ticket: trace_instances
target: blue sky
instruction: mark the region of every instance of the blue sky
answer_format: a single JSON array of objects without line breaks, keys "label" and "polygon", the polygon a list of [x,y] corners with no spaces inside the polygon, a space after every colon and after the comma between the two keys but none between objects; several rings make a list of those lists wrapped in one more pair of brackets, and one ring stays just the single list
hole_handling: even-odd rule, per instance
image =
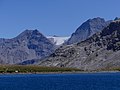
[{"label": "blue sky", "polygon": [[113,19],[117,16],[120,17],[120,11],[119,13],[120,5],[120,0],[0,0],[0,37],[5,38],[11,38],[16,36],[20,33],[26,29],[37,29],[42,33],[45,35],[53,35],[64,36],[68,36],[75,31],[78,26],[85,21],[90,18],[97,17],[102,17],[106,19],[106,20]]}]

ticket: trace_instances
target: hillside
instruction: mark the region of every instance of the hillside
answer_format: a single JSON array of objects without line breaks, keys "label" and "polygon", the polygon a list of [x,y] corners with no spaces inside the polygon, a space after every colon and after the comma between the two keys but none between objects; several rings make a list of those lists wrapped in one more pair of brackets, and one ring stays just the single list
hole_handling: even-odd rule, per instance
[{"label": "hillside", "polygon": [[42,34],[37,30],[25,30],[25,31],[21,33],[21,34],[14,38],[10,39],[5,39],[1,38],[0,41],[0,64],[14,64],[23,62],[23,61],[35,59],[39,59],[46,56],[51,55],[49,54],[53,53],[55,45]]},{"label": "hillside", "polygon": [[119,58],[120,52],[120,20],[118,20],[111,22],[109,25],[100,32],[95,34],[86,40],[76,44],[66,45],[67,46],[62,46],[59,48],[52,54],[48,57],[39,62],[39,65],[44,66],[49,66],[66,67],[73,67],[85,70],[90,70],[107,69],[120,67],[120,56]]}]

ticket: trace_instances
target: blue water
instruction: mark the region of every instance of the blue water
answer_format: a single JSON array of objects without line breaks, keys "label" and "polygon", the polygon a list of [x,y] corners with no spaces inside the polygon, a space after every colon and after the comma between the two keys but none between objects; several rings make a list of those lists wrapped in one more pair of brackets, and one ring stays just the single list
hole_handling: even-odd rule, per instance
[{"label": "blue water", "polygon": [[92,74],[92,73],[90,74],[31,74],[19,75],[21,74],[15,75],[0,75],[0,90],[120,90],[120,73],[98,73]]}]

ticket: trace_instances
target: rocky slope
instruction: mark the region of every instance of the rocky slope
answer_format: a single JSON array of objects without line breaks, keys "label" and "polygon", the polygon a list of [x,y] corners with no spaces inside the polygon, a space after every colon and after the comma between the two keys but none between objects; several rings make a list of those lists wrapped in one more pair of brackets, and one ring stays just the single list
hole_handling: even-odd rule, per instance
[{"label": "rocky slope", "polygon": [[14,38],[10,39],[2,39],[1,37],[0,42],[0,64],[13,64],[20,63],[27,60],[38,59],[39,59],[46,56],[51,55],[49,54],[53,53],[54,49],[54,44],[43,35],[37,30],[25,30],[25,31],[21,33],[21,34]]},{"label": "rocky slope", "polygon": [[59,48],[52,54],[48,57],[39,62],[39,65],[44,66],[49,66],[66,67],[74,67],[79,68],[85,70],[94,70],[107,68],[111,68],[120,67],[120,20],[116,20],[116,21],[111,22],[107,27],[102,30],[102,32],[97,33],[92,36],[86,40],[79,43],[63,46],[62,46]]},{"label": "rocky slope", "polygon": [[96,18],[90,19],[85,22],[79,27],[78,28],[75,32],[75,33],[72,34],[70,38],[67,42],[67,44],[71,44],[86,40],[88,38],[97,32],[99,32],[100,31],[108,25],[110,25],[108,24],[112,21],[106,21],[102,18],[98,17]]}]

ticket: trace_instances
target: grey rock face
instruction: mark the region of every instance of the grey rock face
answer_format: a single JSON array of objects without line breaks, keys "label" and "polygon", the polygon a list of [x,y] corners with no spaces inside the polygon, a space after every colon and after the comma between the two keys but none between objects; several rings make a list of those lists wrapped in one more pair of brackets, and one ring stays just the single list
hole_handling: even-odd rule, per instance
[{"label": "grey rock face", "polygon": [[112,21],[106,21],[102,18],[97,17],[97,18],[90,19],[85,22],[79,27],[78,28],[75,32],[75,33],[72,34],[71,37],[67,42],[68,45],[71,44],[83,41],[85,40],[97,32],[99,32],[100,31],[108,25],[110,25],[108,24]]},{"label": "grey rock face", "polygon": [[118,19],[117,21],[113,21],[110,25],[103,29],[102,32],[97,33],[92,36],[86,40],[79,43],[63,46],[62,46],[59,48],[52,54],[48,57],[39,62],[39,65],[43,66],[47,66],[68,67],[72,67],[79,68],[85,70],[95,70],[106,69],[111,68],[120,67],[120,33],[120,22]]},{"label": "grey rock face", "polygon": [[16,37],[11,39],[0,39],[0,64],[14,64],[22,62],[26,60],[39,59],[46,56],[51,55],[49,54],[53,53],[54,49],[54,43],[53,45],[51,41],[50,41],[43,35],[37,30],[27,30],[25,31]]}]

